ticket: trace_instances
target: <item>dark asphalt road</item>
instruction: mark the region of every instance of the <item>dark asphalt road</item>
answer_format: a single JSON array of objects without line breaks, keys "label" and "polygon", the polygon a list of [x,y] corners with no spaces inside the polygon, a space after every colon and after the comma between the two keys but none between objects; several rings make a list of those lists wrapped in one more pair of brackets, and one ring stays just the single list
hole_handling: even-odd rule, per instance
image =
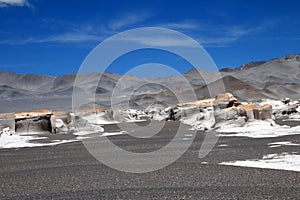
[{"label": "dark asphalt road", "polygon": [[[50,147],[42,147],[0,150],[0,199],[300,199],[300,172],[238,167],[219,165],[219,162],[252,159],[260,159],[263,155],[271,153],[294,152],[299,152],[300,146],[284,146],[276,148],[267,147],[270,142],[289,141],[300,143],[300,135],[287,136],[276,138],[256,139],[237,137],[223,137],[219,139],[218,143],[205,158],[199,160],[198,155],[205,133],[198,132],[193,143],[185,154],[172,164],[158,171],[140,174],[134,174],[117,171],[102,164],[92,157],[81,142],[68,143]],[[149,152],[164,146],[173,138],[177,123],[170,121],[161,133],[156,135],[151,139],[142,139],[134,140],[129,135],[110,136],[112,142],[127,150],[137,152]],[[118,130],[114,124],[104,128],[109,131]],[[59,137],[73,138],[70,134],[62,136],[51,136],[52,138]],[[218,146],[223,144],[229,145],[224,147]]]}]

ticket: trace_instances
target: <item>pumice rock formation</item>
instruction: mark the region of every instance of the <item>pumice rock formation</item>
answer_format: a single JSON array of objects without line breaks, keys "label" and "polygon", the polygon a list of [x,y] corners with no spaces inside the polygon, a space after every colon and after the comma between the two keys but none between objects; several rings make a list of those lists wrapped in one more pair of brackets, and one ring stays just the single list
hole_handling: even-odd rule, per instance
[{"label": "pumice rock formation", "polygon": [[51,132],[54,133],[63,133],[74,132],[75,130],[75,126],[74,121],[75,123],[75,117],[73,113],[63,112],[53,112],[50,119],[52,126],[52,128]]},{"label": "pumice rock formation", "polygon": [[205,131],[220,127],[224,124],[230,124],[239,127],[246,125],[248,122],[259,121],[265,121],[271,124],[275,124],[274,120],[281,118],[286,118],[292,120],[300,119],[300,106],[299,102],[288,99],[277,100],[263,99],[255,103],[241,102],[234,96],[230,93],[219,94],[214,98],[201,99],[196,101],[183,103],[172,106],[157,103],[151,104],[146,110],[140,109],[112,110],[101,108],[78,110],[73,113],[68,112],[45,110],[37,110],[24,112],[0,114],[0,130],[2,134],[25,134],[35,132],[50,132],[55,134],[68,133],[72,133],[81,131],[94,132],[104,132],[102,125],[115,123],[134,122],[151,120],[166,121],[170,120],[177,121],[191,125],[196,130],[201,130]]},{"label": "pumice rock formation", "polygon": [[24,112],[20,112],[13,114],[15,115],[14,120],[15,118],[15,128],[16,132],[21,133],[41,132],[46,131],[51,132],[52,126],[50,120],[52,114],[52,110],[36,110],[34,111]]}]

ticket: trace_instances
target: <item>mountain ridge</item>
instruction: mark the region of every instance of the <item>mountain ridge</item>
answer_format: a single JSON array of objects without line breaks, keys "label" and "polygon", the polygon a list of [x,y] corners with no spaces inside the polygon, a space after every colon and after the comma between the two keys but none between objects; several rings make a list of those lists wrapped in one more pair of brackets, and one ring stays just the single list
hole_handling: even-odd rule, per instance
[{"label": "mountain ridge", "polygon": [[[296,99],[300,99],[300,54],[291,54],[281,58],[277,58],[267,61],[251,62],[234,69],[228,70],[224,69],[219,72],[214,72],[196,69],[191,69],[180,76],[172,76],[164,78],[140,78],[133,75],[124,75],[107,72],[103,73],[99,82],[100,73],[96,72],[92,73],[79,74],[73,73],[60,76],[53,76],[30,74],[20,74],[13,72],[0,72],[0,112],[11,111],[15,111],[20,108],[22,103],[26,104],[27,109],[32,107],[37,108],[39,104],[42,106],[46,104],[50,109],[71,109],[72,101],[73,85],[77,75],[80,82],[79,89],[83,92],[95,92],[96,98],[102,100],[97,102],[99,106],[107,107],[109,105],[113,90],[118,87],[119,104],[125,99],[121,96],[131,95],[133,100],[138,103],[131,102],[132,105],[143,105],[143,99],[150,103],[157,100],[172,103],[176,102],[174,93],[172,98],[172,91],[182,92],[187,96],[185,93],[185,88],[191,86],[195,91],[198,98],[203,98],[210,94],[206,89],[210,87],[218,89],[224,87],[226,92],[230,92],[242,100],[257,100],[261,98],[268,98],[279,99],[285,97]],[[14,106],[19,103],[20,106]]]}]

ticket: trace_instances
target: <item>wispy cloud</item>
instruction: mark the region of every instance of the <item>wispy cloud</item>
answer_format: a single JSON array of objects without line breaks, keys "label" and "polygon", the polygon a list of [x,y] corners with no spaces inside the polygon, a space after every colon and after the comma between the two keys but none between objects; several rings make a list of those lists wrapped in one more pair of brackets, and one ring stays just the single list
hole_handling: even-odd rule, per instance
[{"label": "wispy cloud", "polygon": [[4,40],[0,41],[0,44],[20,45],[28,44],[47,43],[52,43],[50,42],[59,43],[69,43],[88,42],[99,42],[106,38],[100,35],[92,34],[84,32],[78,33],[80,32],[70,32],[68,33],[60,34],[56,35],[52,35],[48,37],[41,38],[37,38],[31,37],[25,39],[9,40]]},{"label": "wispy cloud", "polygon": [[17,6],[21,7],[22,6],[26,6],[30,7],[30,5],[28,1],[26,0],[0,0],[0,8],[12,6]]},{"label": "wispy cloud", "polygon": [[[140,11],[142,12],[118,16],[105,24],[99,22],[75,24],[68,22],[63,22],[55,20],[47,20],[43,19],[42,22],[48,28],[52,27],[51,31],[53,34],[41,36],[34,36],[27,38],[12,39],[0,40],[0,44],[9,44],[13,45],[41,43],[76,43],[80,44],[101,42],[108,37],[128,29],[136,27],[139,25],[146,26],[160,27],[173,29],[188,35],[198,41],[202,45],[206,47],[222,47],[239,40],[245,37],[259,32],[264,30],[268,24],[264,24],[256,26],[234,25],[218,25],[207,22],[208,23],[203,23],[193,20],[187,20],[163,23],[158,24],[152,23],[148,23],[150,18],[154,16],[152,12],[146,11]],[[134,39],[130,38],[132,41],[154,46],[156,45],[161,46],[187,46],[191,45],[190,41],[180,40],[178,38],[170,36],[160,36],[159,33],[152,33],[152,35],[136,35]],[[18,2],[21,1],[25,4],[28,1],[22,0],[10,0]],[[65,30],[61,32],[56,32],[56,30]],[[10,1],[8,0],[0,0],[0,1]]]},{"label": "wispy cloud", "polygon": [[151,47],[181,47],[194,48],[197,46],[194,41],[194,40],[183,37],[177,36],[179,35],[167,34],[162,35],[158,34],[143,34],[145,35],[138,34],[134,34],[136,35],[131,35],[127,37],[119,38],[115,41],[118,42],[123,42],[134,43]]},{"label": "wispy cloud", "polygon": [[237,41],[253,34],[255,34],[263,30],[260,26],[255,27],[235,26],[230,26],[226,27],[216,27],[213,29],[209,31],[214,34],[204,33],[203,35],[197,36],[199,42],[203,45],[207,47],[223,47],[229,44]]},{"label": "wispy cloud", "polygon": [[169,23],[160,24],[156,25],[159,27],[163,27],[173,29],[184,30],[182,29],[187,30],[194,30],[199,28],[199,24],[195,22],[191,21],[185,21],[181,22],[177,22]]},{"label": "wispy cloud", "polygon": [[[193,38],[197,41],[202,45],[206,47],[222,47],[239,40],[242,38],[255,33],[263,29],[260,27],[249,28],[240,26],[231,26],[219,28],[216,27],[208,29],[201,29],[199,25],[188,23],[190,24],[177,23],[179,24],[171,23],[174,30],[176,26],[178,31],[185,33],[189,36]],[[94,42],[92,43],[100,42],[112,35],[119,32],[104,27],[100,27],[96,28],[92,26],[82,26],[76,29],[77,28],[72,27],[72,30],[64,33],[51,35],[47,37],[40,38],[36,37],[32,37],[23,39],[13,40],[4,40],[0,41],[0,44],[5,44],[20,45],[24,44],[45,43],[81,43]],[[168,35],[162,34],[158,32],[154,32],[150,34],[145,33],[122,39],[125,40],[151,46],[182,46],[186,47],[195,45],[190,41],[185,39],[179,38],[173,35]],[[161,26],[166,27],[171,28],[171,26]],[[199,27],[198,29],[195,27]]]},{"label": "wispy cloud", "polygon": [[0,40],[0,44],[21,45],[25,44],[46,43],[52,42],[61,43],[73,43],[100,42],[112,35],[116,34],[127,29],[131,26],[144,21],[153,15],[149,12],[144,11],[139,13],[124,15],[122,17],[118,17],[110,21],[106,24],[102,24],[98,22],[77,24],[72,23],[64,21],[59,21],[52,19],[41,19],[41,24],[46,24],[47,28],[52,30],[49,32],[52,32],[59,29],[64,31],[56,33],[50,35],[40,36],[34,36],[27,38],[11,38]]},{"label": "wispy cloud", "polygon": [[123,28],[125,28],[129,26],[134,25],[138,23],[142,22],[148,19],[153,16],[153,13],[146,11],[140,11],[140,12],[132,14],[127,14],[119,17],[109,22],[109,28],[113,30],[119,30]]},{"label": "wispy cloud", "polygon": [[225,46],[230,43],[237,41],[245,37],[250,36],[253,34],[256,34],[265,30],[272,24],[268,23],[264,23],[260,25],[256,26],[234,25],[216,25],[209,23],[200,23],[193,21],[183,21],[185,22],[167,23],[157,25],[159,26],[177,30],[186,34],[198,41],[202,45],[206,47],[221,47]]}]

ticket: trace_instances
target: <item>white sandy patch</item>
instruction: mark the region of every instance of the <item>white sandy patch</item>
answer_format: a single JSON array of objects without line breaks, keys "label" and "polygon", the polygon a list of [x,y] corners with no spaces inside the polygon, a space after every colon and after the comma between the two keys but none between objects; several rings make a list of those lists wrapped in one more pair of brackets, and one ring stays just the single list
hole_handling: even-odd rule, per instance
[{"label": "white sandy patch", "polygon": [[106,132],[101,135],[101,137],[105,137],[110,136],[119,135],[128,134],[128,132],[126,131],[122,131],[118,132]]},{"label": "white sandy patch", "polygon": [[[90,132],[85,131],[81,131],[73,134],[77,135],[79,135],[75,138],[79,140],[89,139],[95,137],[99,137],[99,135],[97,136],[93,135],[89,136],[86,136],[92,133]],[[125,131],[122,131],[118,132],[105,132],[100,135],[100,137],[107,137],[111,136],[120,135],[128,134],[129,133]]]},{"label": "white sandy patch", "polygon": [[164,121],[168,116],[169,115],[161,115],[157,113],[158,114],[154,114],[152,117],[152,120],[160,121]]},{"label": "white sandy patch", "polygon": [[227,165],[236,166],[247,167],[260,168],[273,169],[284,170],[295,171],[300,172],[300,155],[292,155],[285,153],[279,155],[277,154],[272,154],[266,155],[260,160],[251,160],[241,161],[225,162],[219,163],[222,165]]},{"label": "white sandy patch", "polygon": [[91,124],[100,124],[98,125],[113,124],[120,123],[119,121],[113,120],[109,120],[105,119],[105,113],[98,113],[97,115],[95,114],[88,115],[86,116],[82,116],[82,118],[86,120]]},{"label": "white sandy patch", "polygon": [[218,147],[228,147],[228,145],[226,144],[222,144],[218,145]]},{"label": "white sandy patch", "polygon": [[44,139],[47,137],[40,137],[24,135],[11,135],[13,136],[2,135],[0,138],[0,148],[13,148],[32,147],[51,146],[66,143],[78,141],[79,140],[56,140],[49,143],[37,143],[37,141],[36,140],[33,144],[29,141],[34,140]]},{"label": "white sandy patch", "polygon": [[[90,131],[78,131],[80,132],[76,132],[72,134],[76,135],[78,140],[88,139],[91,138],[95,137],[99,137],[99,135],[93,135],[96,134]],[[104,137],[118,135],[128,134],[128,132],[126,131],[122,131],[118,132],[103,132],[105,133],[98,132],[96,133],[101,133],[100,137]],[[90,135],[92,136],[89,136]]]},{"label": "white sandy patch", "polygon": [[[79,132],[75,132],[72,134],[79,136],[87,135],[95,133],[96,132],[90,131],[77,131]],[[104,132],[102,131],[97,131],[100,132]]]},{"label": "white sandy patch", "polygon": [[89,139],[93,137],[82,136],[78,136],[77,138],[76,136],[76,139],[81,140]]},{"label": "white sandy patch", "polygon": [[300,121],[300,119],[296,119],[292,118],[290,119],[285,119],[281,121]]},{"label": "white sandy patch", "polygon": [[219,128],[215,131],[222,133],[229,133],[227,134],[218,134],[218,136],[236,136],[241,137],[262,138],[267,138],[278,137],[288,135],[293,135],[300,134],[300,126],[293,127],[287,126],[281,126],[275,124],[275,123],[268,121],[264,121],[259,120],[255,121],[246,123],[242,126],[238,125],[239,124],[234,124],[234,122],[229,122],[219,125]]},{"label": "white sandy patch", "polygon": [[284,141],[280,142],[276,142],[267,144],[270,146],[268,147],[274,148],[274,147],[289,146],[300,146],[300,144],[293,143],[289,141]]},{"label": "white sandy patch", "polygon": [[114,121],[116,120],[112,121],[109,121],[97,118],[96,123],[101,125],[114,124],[121,123],[118,121]]}]

